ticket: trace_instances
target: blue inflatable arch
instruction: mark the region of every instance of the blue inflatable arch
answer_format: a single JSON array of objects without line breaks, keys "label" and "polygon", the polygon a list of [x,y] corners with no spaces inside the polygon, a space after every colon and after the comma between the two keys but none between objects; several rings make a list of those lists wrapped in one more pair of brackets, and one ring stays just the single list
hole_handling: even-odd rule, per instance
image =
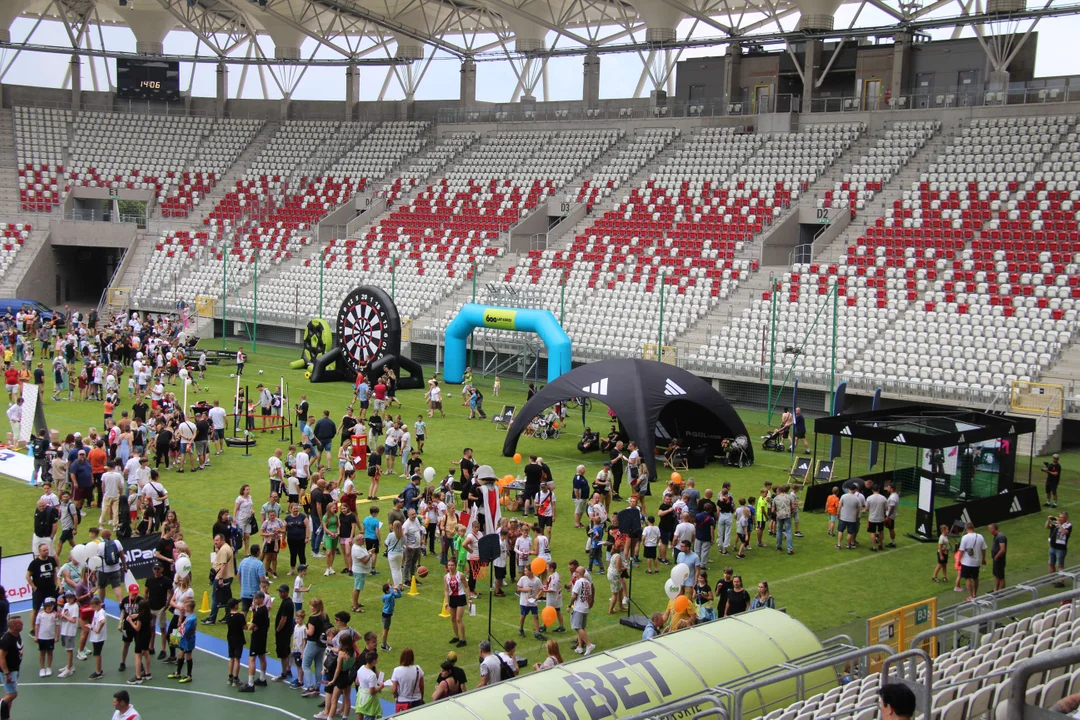
[{"label": "blue inflatable arch", "polygon": [[445,333],[445,355],[443,372],[445,381],[451,383],[462,383],[466,359],[466,341],[474,329],[479,327],[530,332],[536,333],[548,349],[548,365],[547,382],[551,382],[571,369],[571,340],[553,314],[546,310],[505,308],[468,303],[464,305],[447,327]]}]

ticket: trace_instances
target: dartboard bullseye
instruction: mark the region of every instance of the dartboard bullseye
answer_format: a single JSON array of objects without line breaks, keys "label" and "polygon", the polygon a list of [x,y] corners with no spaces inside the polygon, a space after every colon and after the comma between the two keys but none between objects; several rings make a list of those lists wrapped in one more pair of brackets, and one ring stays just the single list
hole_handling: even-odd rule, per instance
[{"label": "dartboard bullseye", "polygon": [[343,351],[344,360],[355,372],[363,365],[370,365],[385,354],[398,352],[400,345],[400,321],[392,301],[378,288],[361,287],[354,290],[345,298],[338,316],[337,329],[338,342]]}]

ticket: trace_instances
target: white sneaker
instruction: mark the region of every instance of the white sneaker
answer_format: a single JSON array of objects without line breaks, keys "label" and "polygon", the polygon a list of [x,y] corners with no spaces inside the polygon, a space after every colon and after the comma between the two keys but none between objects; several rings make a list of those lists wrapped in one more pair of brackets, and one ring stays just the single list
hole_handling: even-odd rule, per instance
[{"label": "white sneaker", "polygon": [[46,677],[46,672],[44,668],[40,669],[39,670],[39,678],[43,678]]},{"label": "white sneaker", "polygon": [[81,661],[85,661],[88,660],[89,656],[87,653],[83,652],[79,652],[78,654],[77,652],[77,659]]},{"label": "white sneaker", "polygon": [[583,654],[584,656],[588,656],[595,648],[595,644],[589,644],[585,649]]},{"label": "white sneaker", "polygon": [[324,573],[324,577],[328,577],[331,575],[331,571],[330,569],[326,569]]},{"label": "white sneaker", "polygon": [[45,676],[48,677],[52,676],[52,672],[51,667],[45,669]]},{"label": "white sneaker", "polygon": [[327,574],[329,575],[333,575],[336,574],[336,571],[331,568],[327,570]]},{"label": "white sneaker", "polygon": [[58,678],[65,678],[71,674],[66,666],[57,673]]},{"label": "white sneaker", "polygon": [[574,648],[574,652],[577,654],[583,654],[584,650],[579,646],[578,646]]}]

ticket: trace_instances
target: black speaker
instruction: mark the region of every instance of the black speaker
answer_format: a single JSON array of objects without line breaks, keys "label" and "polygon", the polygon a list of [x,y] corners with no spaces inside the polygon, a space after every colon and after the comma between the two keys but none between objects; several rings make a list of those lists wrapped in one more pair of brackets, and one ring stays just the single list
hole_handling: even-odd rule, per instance
[{"label": "black speaker", "polygon": [[709,449],[704,446],[689,449],[687,459],[687,464],[690,469],[700,469],[705,468],[709,460]]},{"label": "black speaker", "polygon": [[635,535],[641,532],[641,514],[639,509],[635,508],[628,508],[621,511],[617,514],[618,526],[619,531],[625,534]]},{"label": "black speaker", "polygon": [[500,543],[498,534],[493,533],[484,535],[480,537],[478,545],[479,560],[483,563],[492,563],[500,556]]}]

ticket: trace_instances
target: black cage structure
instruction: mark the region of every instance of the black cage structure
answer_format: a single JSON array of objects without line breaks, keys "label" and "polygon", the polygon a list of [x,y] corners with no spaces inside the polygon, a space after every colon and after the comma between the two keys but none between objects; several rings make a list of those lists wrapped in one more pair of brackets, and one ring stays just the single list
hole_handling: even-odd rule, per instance
[{"label": "black cage structure", "polygon": [[807,510],[823,509],[833,487],[842,487],[844,493],[853,483],[879,485],[892,484],[903,497],[916,497],[915,538],[933,540],[940,525],[954,526],[970,522],[980,526],[1040,510],[1037,489],[1031,484],[1033,459],[1029,457],[1025,474],[1018,456],[1018,437],[1035,431],[1035,418],[921,404],[821,418],[814,423],[813,458],[823,458],[814,463],[804,461],[808,484],[803,505]]}]

